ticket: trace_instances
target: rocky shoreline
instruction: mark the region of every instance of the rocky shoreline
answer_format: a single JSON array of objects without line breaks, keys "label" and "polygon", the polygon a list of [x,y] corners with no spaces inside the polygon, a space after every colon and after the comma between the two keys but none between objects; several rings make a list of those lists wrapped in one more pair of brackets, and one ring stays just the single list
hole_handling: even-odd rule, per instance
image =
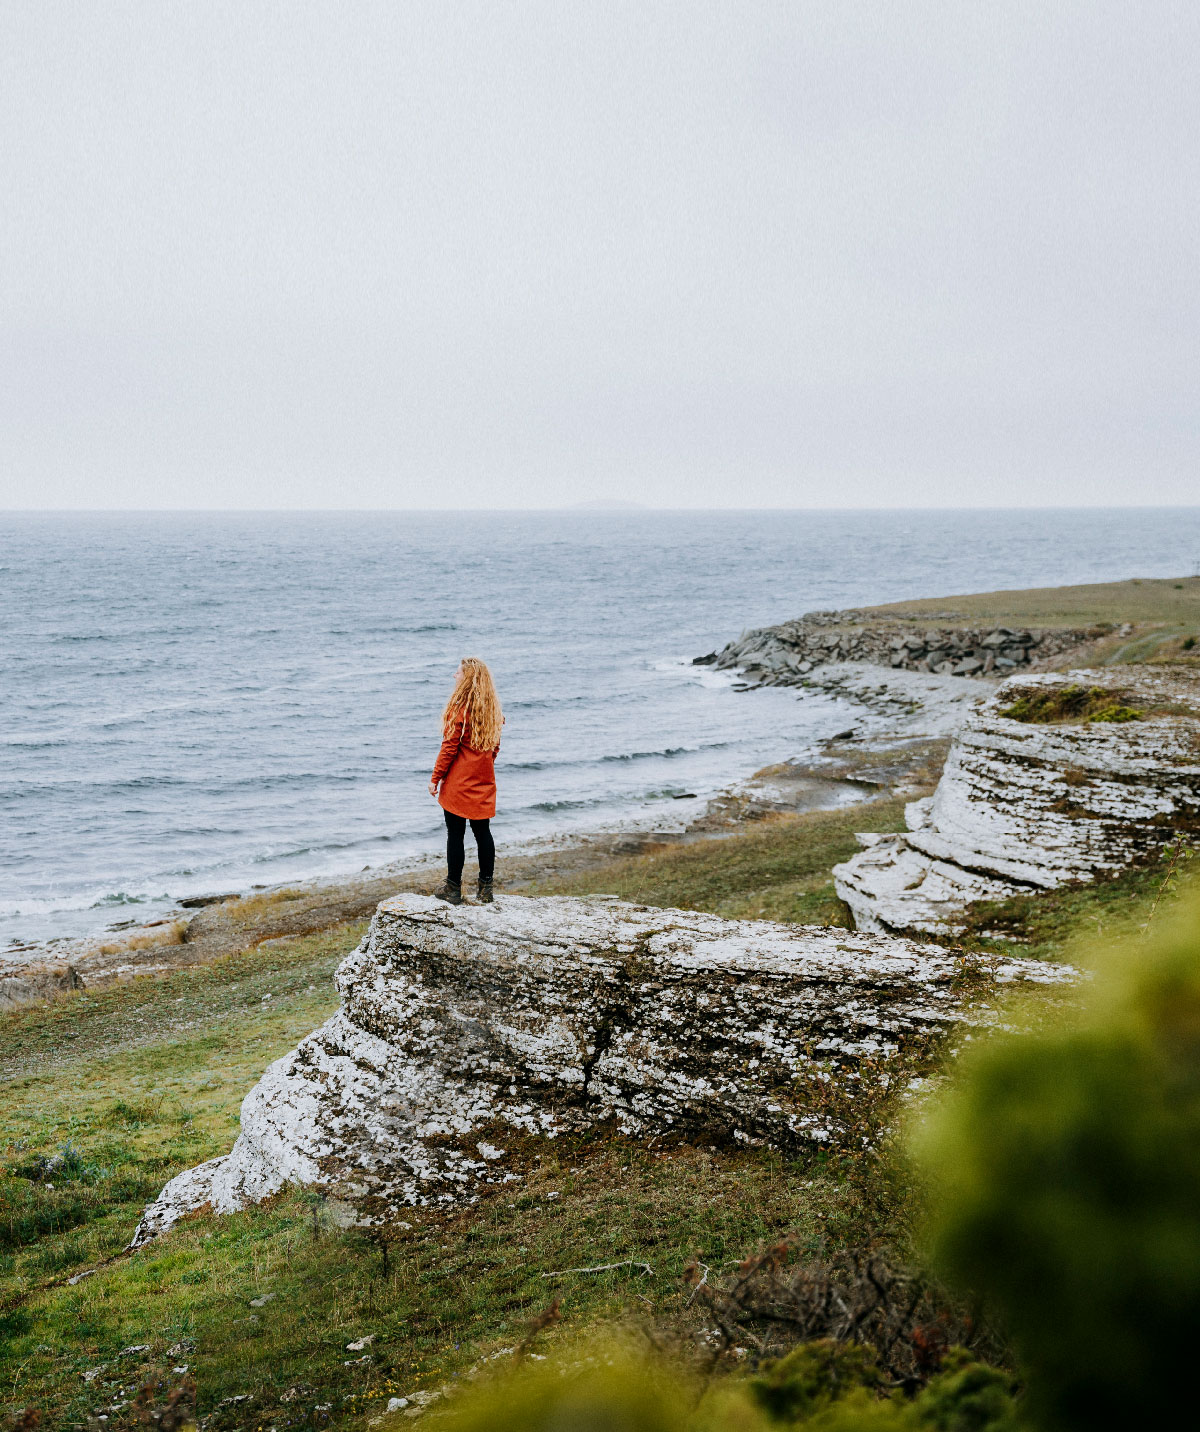
[{"label": "rocky shoreline", "polygon": [[915,620],[882,622],[870,613],[857,609],[812,611],[793,621],[749,631],[717,652],[695,658],[694,664],[742,671],[753,686],[798,685],[817,668],[836,662],[854,662],[923,673],[960,676],[1008,675],[1022,668],[1031,669],[1121,632],[1115,623],[1100,623],[1085,627],[1024,628],[954,624],[955,613],[941,613]]},{"label": "rocky shoreline", "polygon": [[[910,795],[936,781],[950,741],[1003,679],[1097,659],[1136,630],[1128,621],[1006,626],[921,604],[919,613],[890,608],[815,611],[776,625],[755,629],[692,662],[741,674],[733,689],[747,692],[768,686],[815,687],[848,700],[863,715],[813,754],[793,756],[742,779],[675,821],[520,843],[504,852],[503,888],[517,892],[547,877],[605,865],[610,860],[677,842],[718,836],[742,822],[794,811],[826,809],[886,794]],[[342,877],[188,900],[166,918],[91,938],[28,951],[25,960],[6,959],[0,970],[0,1009],[58,997],[86,985],[158,974],[277,939],[293,938],[369,916],[383,898],[431,889],[440,867],[440,853]],[[987,878],[965,874],[949,879],[951,904],[967,892],[995,894]],[[853,880],[843,880],[843,895],[867,914]]]},{"label": "rocky shoreline", "polygon": [[[672,813],[675,819],[565,837],[548,837],[519,843],[503,850],[502,887],[518,893],[541,880],[602,866],[615,859],[684,842],[719,837],[747,822],[801,811],[830,809],[895,793],[912,794],[931,785],[944,759],[949,737],[985,692],[978,684],[953,681],[941,676],[842,663],[825,667],[814,684],[846,699],[862,714],[855,724],[809,754],[791,757],[732,782],[712,798]],[[0,1011],[57,998],[79,989],[164,973],[269,942],[315,933],[371,915],[380,901],[400,893],[430,891],[441,874],[441,852],[353,874],[256,890],[192,897],[162,919],[30,951],[0,966]]]}]

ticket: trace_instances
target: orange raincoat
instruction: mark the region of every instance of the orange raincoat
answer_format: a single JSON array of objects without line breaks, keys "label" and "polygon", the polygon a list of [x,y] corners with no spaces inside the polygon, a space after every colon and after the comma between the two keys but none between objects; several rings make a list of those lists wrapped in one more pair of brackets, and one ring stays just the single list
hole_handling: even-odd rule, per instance
[{"label": "orange raincoat", "polygon": [[494,763],[499,747],[486,751],[476,750],[466,743],[467,721],[466,712],[456,712],[446,727],[447,733],[442,743],[432,774],[432,782],[442,782],[438,797],[439,803],[447,812],[472,820],[491,819],[496,812],[496,786]]}]

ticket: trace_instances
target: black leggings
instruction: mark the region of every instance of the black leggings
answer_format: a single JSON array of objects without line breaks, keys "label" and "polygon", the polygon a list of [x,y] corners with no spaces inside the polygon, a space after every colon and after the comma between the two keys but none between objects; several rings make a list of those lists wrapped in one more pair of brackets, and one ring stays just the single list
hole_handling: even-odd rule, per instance
[{"label": "black leggings", "polygon": [[[456,882],[461,881],[465,858],[465,832],[468,819],[444,810],[447,838],[446,850],[449,880]],[[487,880],[493,879],[495,860],[495,847],[488,819],[478,820],[472,819],[470,823],[477,848],[480,879]]]}]

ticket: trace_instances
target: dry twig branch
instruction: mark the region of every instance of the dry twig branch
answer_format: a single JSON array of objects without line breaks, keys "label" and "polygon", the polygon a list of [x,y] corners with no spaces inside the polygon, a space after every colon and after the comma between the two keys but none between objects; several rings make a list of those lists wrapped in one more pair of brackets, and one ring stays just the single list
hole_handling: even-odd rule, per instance
[{"label": "dry twig branch", "polygon": [[690,1307],[692,1303],[702,1288],[706,1286],[711,1268],[707,1265],[697,1263],[697,1268],[703,1269],[703,1275],[696,1284],[685,1306]]},{"label": "dry twig branch", "polygon": [[649,1275],[653,1275],[653,1269],[648,1263],[638,1260],[628,1259],[612,1263],[587,1267],[579,1267],[540,1273],[542,1278],[554,1278],[564,1276],[568,1274],[586,1274],[612,1270],[625,1267],[639,1268]]}]

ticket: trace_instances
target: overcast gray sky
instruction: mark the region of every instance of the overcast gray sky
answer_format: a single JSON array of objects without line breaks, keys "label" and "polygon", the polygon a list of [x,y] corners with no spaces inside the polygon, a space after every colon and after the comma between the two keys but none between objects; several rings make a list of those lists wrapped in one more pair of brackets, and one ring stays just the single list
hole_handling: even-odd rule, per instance
[{"label": "overcast gray sky", "polygon": [[11,507],[320,507],[543,506],[606,497],[668,507],[1200,503],[1200,261],[1200,5],[1149,0],[909,3],[446,3],[6,0],[0,8],[0,505]]}]

